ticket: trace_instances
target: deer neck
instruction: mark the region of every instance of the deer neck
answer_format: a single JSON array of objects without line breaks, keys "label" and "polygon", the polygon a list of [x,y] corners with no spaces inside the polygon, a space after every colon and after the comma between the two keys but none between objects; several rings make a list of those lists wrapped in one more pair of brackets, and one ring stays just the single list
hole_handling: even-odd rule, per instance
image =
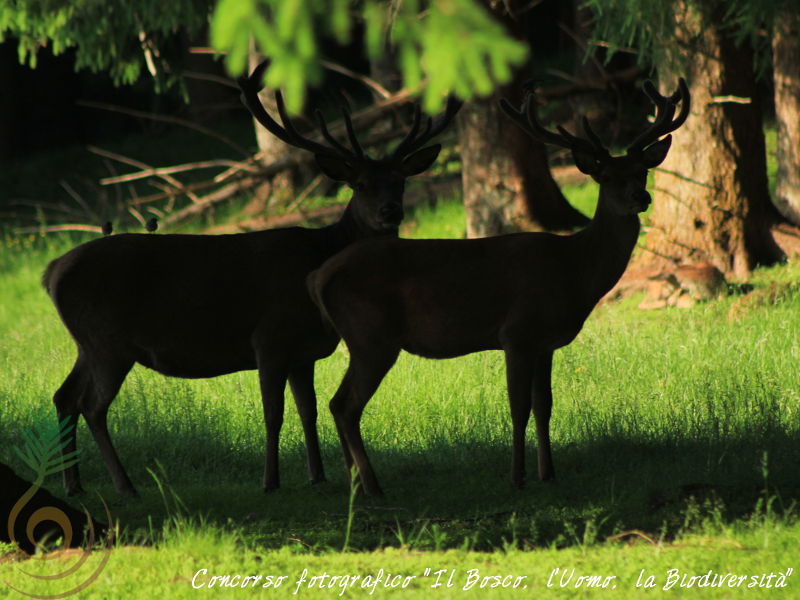
[{"label": "deer neck", "polygon": [[620,215],[614,212],[606,195],[601,187],[595,215],[591,224],[584,230],[586,246],[581,250],[589,262],[585,280],[590,287],[589,291],[592,301],[596,302],[615,286],[626,269],[637,241],[640,230],[640,223],[638,215]]},{"label": "deer neck", "polygon": [[325,235],[325,245],[328,253],[332,256],[351,244],[364,239],[378,237],[398,237],[398,229],[396,228],[377,231],[367,226],[358,219],[352,207],[348,204],[339,221],[323,228]]}]

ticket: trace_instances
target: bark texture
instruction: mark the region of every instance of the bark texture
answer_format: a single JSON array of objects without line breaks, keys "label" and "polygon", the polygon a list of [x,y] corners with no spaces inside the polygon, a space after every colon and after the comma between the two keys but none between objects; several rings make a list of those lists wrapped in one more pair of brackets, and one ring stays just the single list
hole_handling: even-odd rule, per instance
[{"label": "bark texture", "polygon": [[644,246],[653,252],[642,252],[634,263],[638,267],[671,266],[678,262],[710,262],[726,275],[745,280],[755,265],[775,263],[784,256],[770,234],[770,227],[779,216],[769,198],[764,139],[752,65],[752,52],[744,45],[736,45],[718,26],[722,2],[715,2],[716,12],[704,3],[701,10],[689,3],[676,3],[676,45],[683,58],[661,68],[662,93],[672,93],[681,74],[688,80],[692,98],[692,112],[684,126],[674,133],[672,148],[667,159],[655,175],[654,205]]},{"label": "bark texture", "polygon": [[775,201],[776,206],[783,216],[795,225],[800,225],[800,14],[786,8],[775,19],[772,42],[777,134],[777,167]]},{"label": "bark texture", "polygon": [[457,118],[457,123],[463,169],[462,177],[468,237],[482,237],[524,230],[569,230],[586,224],[589,220],[567,202],[550,174],[545,146],[529,137],[503,113],[498,104],[500,98],[507,97],[518,101],[521,90],[521,80],[487,98],[481,98],[465,103]]},{"label": "bark texture", "polygon": [[[498,89],[492,96],[478,99],[465,103],[456,119],[463,167],[462,178],[468,237],[482,237],[524,230],[566,231],[586,225],[590,220],[571,206],[561,192],[550,172],[545,145],[530,138],[504,114],[497,104],[504,96],[516,104],[522,98],[522,85],[533,73],[532,62],[528,62],[519,68],[509,84]],[[530,2],[510,0],[506,2],[486,2],[487,6],[512,34],[523,39],[531,28],[527,19],[533,19]],[[567,13],[572,7],[568,6],[562,9]]]}]

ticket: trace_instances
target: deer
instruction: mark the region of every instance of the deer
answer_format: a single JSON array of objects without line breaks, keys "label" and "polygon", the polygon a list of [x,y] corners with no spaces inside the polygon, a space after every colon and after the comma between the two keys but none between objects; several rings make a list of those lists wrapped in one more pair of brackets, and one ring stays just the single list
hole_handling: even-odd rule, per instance
[{"label": "deer", "polygon": [[[76,450],[76,424],[83,415],[119,494],[135,497],[136,491],[110,439],[106,413],[135,362],[170,377],[207,378],[244,370],[258,370],[266,431],[263,487],[266,492],[280,488],[278,450],[284,411],[284,392],[288,379],[300,417],[306,446],[308,476],[312,483],[326,481],[316,428],[317,410],[313,379],[315,362],[333,353],[339,339],[325,323],[307,293],[305,279],[310,272],[348,245],[370,237],[396,237],[404,214],[403,199],[405,180],[430,168],[442,147],[429,142],[444,130],[461,105],[452,97],[441,115],[422,119],[417,105],[410,130],[392,151],[371,159],[360,146],[347,107],[342,109],[349,147],[332,137],[320,112],[317,118],[324,143],[300,134],[288,114],[279,91],[275,93],[281,125],[268,114],[259,98],[266,62],[239,79],[243,102],[260,124],[289,145],[312,153],[322,173],[353,188],[352,196],[338,222],[316,229],[297,227],[224,235],[152,234],[119,234],[88,241],[49,263],[42,282],[77,347],[77,360],[53,398],[59,419],[68,431],[64,453]],[[63,471],[64,488],[69,496],[83,491],[76,464]]]},{"label": "deer", "polygon": [[546,129],[536,117],[532,94],[528,94],[519,110],[504,98],[501,109],[533,138],[570,150],[577,167],[599,184],[598,204],[592,221],[583,229],[568,236],[542,232],[523,232],[480,239],[420,240],[378,239],[361,242],[342,251],[308,276],[309,291],[324,316],[346,344],[350,356],[348,368],[330,403],[348,471],[356,470],[355,482],[368,496],[384,495],[367,455],[359,426],[362,412],[402,350],[427,358],[444,359],[487,350],[503,350],[512,425],[511,481],[515,488],[522,488],[525,478],[524,455],[526,430],[531,412],[535,419],[539,479],[546,481],[555,478],[550,439],[552,404],[551,370],[554,351],[571,343],[598,302],[622,276],[636,244],[640,229],[639,215],[651,202],[646,187],[647,173],[665,159],[671,144],[670,133],[681,126],[689,114],[690,98],[684,79],[680,79],[677,92],[668,97],[660,95],[651,82],[644,83],[644,91],[657,107],[657,118],[629,146],[623,156],[612,156],[584,118],[585,137],[574,136],[559,126],[557,133]]}]

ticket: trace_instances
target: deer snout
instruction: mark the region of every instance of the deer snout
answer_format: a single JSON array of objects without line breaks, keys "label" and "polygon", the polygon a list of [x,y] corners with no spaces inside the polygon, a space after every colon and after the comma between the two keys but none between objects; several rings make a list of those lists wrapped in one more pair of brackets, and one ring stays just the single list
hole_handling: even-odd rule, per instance
[{"label": "deer snout", "polygon": [[651,198],[650,193],[643,189],[639,189],[634,191],[631,198],[634,209],[638,212],[642,212],[646,210],[649,206],[651,202]]},{"label": "deer snout", "polygon": [[399,203],[393,202],[384,204],[378,209],[378,218],[384,225],[397,226],[404,219],[404,213],[402,205]]}]

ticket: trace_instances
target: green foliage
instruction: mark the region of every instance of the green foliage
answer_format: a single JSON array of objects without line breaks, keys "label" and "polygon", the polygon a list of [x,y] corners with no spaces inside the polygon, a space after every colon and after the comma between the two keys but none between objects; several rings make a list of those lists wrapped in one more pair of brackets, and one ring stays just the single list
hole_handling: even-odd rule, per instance
[{"label": "green foliage", "polygon": [[[636,49],[639,62],[658,65],[662,61],[679,61],[690,55],[674,44],[676,2],[672,0],[585,0],[583,6],[591,10],[595,18],[594,38],[608,44],[609,50],[608,58],[623,47]],[[723,28],[739,43],[749,43],[755,51],[757,68],[761,74],[766,72],[770,58],[770,37],[764,34],[782,11],[800,11],[800,0],[687,0],[688,8],[703,22]]]},{"label": "green foliage", "polygon": [[44,47],[49,47],[53,54],[58,55],[69,49],[75,50],[75,68],[108,72],[115,84],[131,84],[137,80],[149,62],[156,70],[156,85],[163,88],[176,81],[180,73],[164,59],[163,50],[179,29],[193,36],[207,23],[212,0],[139,0],[135,2],[92,0],[6,0],[0,4],[0,42],[12,37],[18,41],[19,61],[35,69],[37,62],[37,52]]},{"label": "green foliage", "polygon": [[642,63],[656,63],[663,58],[663,52],[667,50],[665,43],[674,31],[674,0],[586,0],[583,6],[593,12],[595,19],[592,35],[595,40],[602,40],[609,48],[608,59],[621,48],[633,48],[638,51],[637,58]]},{"label": "green foliage", "polygon": [[503,29],[477,0],[434,0],[424,9],[418,0],[390,3],[368,0],[360,4],[357,11],[347,0],[310,0],[220,0],[212,18],[211,43],[217,50],[227,52],[226,65],[231,75],[239,75],[244,71],[251,38],[271,62],[265,74],[266,86],[284,89],[288,109],[296,113],[302,106],[306,85],[318,83],[321,74],[319,40],[329,36],[341,44],[348,41],[356,18],[365,23],[365,50],[369,56],[376,57],[387,51],[387,41],[394,47],[405,87],[416,91],[423,87],[423,107],[431,113],[440,109],[447,94],[452,92],[462,98],[489,94],[496,84],[508,81],[511,76],[511,66],[522,62],[528,53],[524,45],[508,37]]},{"label": "green foliage", "polygon": [[[348,44],[357,21],[365,25],[365,52],[375,58],[393,45],[406,88],[422,92],[424,108],[431,113],[440,109],[447,94],[453,92],[461,98],[489,94],[496,84],[509,81],[512,66],[525,60],[527,47],[510,38],[479,0],[433,0],[425,5],[418,0],[400,2],[336,0],[217,0],[211,19],[211,45],[224,54],[228,72],[235,77],[244,73],[252,44],[272,61],[264,76],[268,87],[283,89],[289,111],[297,113],[302,106],[307,87],[321,82],[321,41],[329,38],[340,44]],[[208,23],[213,0],[197,0],[114,2],[112,6],[101,0],[14,0],[0,3],[0,42],[10,37],[18,40],[19,60],[35,68],[39,49],[48,45],[55,55],[74,48],[77,68],[108,72],[116,84],[132,84],[147,70],[155,77],[158,90],[179,81],[180,67],[169,63],[165,52],[179,30],[192,37]]]},{"label": "green foliage", "polygon": [[[251,371],[203,380],[170,379],[138,367],[129,375],[109,415],[112,436],[142,495],[134,502],[115,502],[111,512],[124,530],[104,573],[79,598],[198,598],[198,594],[294,596],[294,582],[304,568],[313,574],[423,573],[425,569],[457,569],[456,587],[433,589],[421,578],[407,590],[378,589],[374,598],[467,598],[461,587],[467,569],[479,568],[482,574],[526,574],[528,590],[474,590],[473,597],[643,597],[635,583],[642,568],[662,581],[670,568],[689,574],[783,572],[798,562],[797,473],[800,427],[796,366],[800,358],[800,295],[796,291],[778,303],[752,309],[735,322],[725,318],[735,296],[685,310],[637,311],[635,301],[599,307],[573,344],[557,352],[554,368],[553,441],[560,479],[547,485],[535,480],[534,440],[529,440],[529,485],[522,491],[509,486],[510,429],[502,353],[489,351],[442,362],[403,355],[365,411],[362,428],[388,499],[351,498],[334,424],[324,404],[338,386],[348,362],[343,347],[317,366],[316,382],[320,404],[320,435],[329,482],[311,487],[306,480],[302,425],[288,397],[281,446],[283,488],[265,496],[260,489],[264,433],[257,375]],[[79,241],[48,238],[2,248],[0,277],[0,427],[13,447],[51,405],[51,398],[75,357],[75,347],[38,282],[46,262]],[[25,574],[53,574],[74,563],[74,554],[48,560],[0,561],[0,580],[30,593],[54,595],[83,580],[39,580]],[[108,473],[86,425],[77,431],[85,482],[109,498],[116,497]],[[617,590],[546,588],[550,572],[565,565],[581,574],[616,575]],[[240,574],[290,575],[282,589],[206,589],[212,575]],[[444,225],[431,237],[463,232],[463,205],[455,202],[410,217],[428,228],[434,220]],[[800,264],[755,271],[752,283],[759,288],[776,279],[798,280]],[[730,588],[681,589],[672,590],[696,598],[730,598]],[[742,596],[785,597],[797,585],[793,575],[787,589],[745,590]],[[310,598],[334,597],[339,589],[300,589]],[[93,513],[103,508],[92,493],[82,499]],[[200,568],[205,586],[200,592],[189,583]],[[344,596],[367,598],[368,591],[350,590]]]}]

